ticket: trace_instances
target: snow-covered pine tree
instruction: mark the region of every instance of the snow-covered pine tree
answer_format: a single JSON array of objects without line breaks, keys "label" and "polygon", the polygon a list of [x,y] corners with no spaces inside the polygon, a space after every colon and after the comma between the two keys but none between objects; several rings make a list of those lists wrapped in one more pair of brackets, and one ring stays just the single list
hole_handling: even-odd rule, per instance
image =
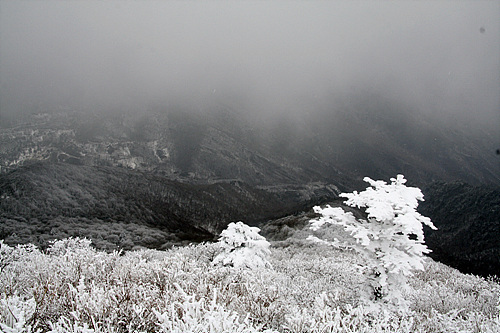
[{"label": "snow-covered pine tree", "polygon": [[402,174],[395,178],[391,178],[391,184],[381,181],[375,181],[367,177],[363,179],[371,185],[363,192],[344,193],[340,195],[348,199],[344,202],[351,207],[365,208],[368,219],[357,219],[349,212],[345,212],[342,208],[327,206],[323,208],[314,206],[314,211],[322,216],[317,219],[311,221],[311,229],[316,230],[325,224],[336,224],[340,225],[355,238],[356,242],[348,245],[363,255],[366,261],[366,270],[371,291],[370,299],[382,299],[397,305],[401,299],[401,292],[406,288],[406,278],[412,275],[412,270],[423,270],[424,254],[431,252],[424,243],[423,224],[436,229],[429,218],[421,215],[416,210],[418,206],[418,201],[423,201],[423,195],[419,188],[405,187],[406,180]]},{"label": "snow-covered pine tree", "polygon": [[224,251],[215,257],[213,263],[217,265],[230,266],[240,268],[248,268],[252,269],[262,267],[272,267],[267,259],[270,254],[269,248],[270,244],[263,236],[259,235],[260,228],[254,227],[250,227],[242,222],[232,223],[228,225],[227,229],[222,232],[218,242]]}]

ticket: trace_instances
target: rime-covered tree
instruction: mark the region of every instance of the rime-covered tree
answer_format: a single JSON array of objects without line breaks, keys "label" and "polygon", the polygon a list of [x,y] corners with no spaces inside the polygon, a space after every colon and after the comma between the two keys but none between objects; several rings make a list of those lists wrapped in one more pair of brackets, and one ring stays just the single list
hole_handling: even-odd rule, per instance
[{"label": "rime-covered tree", "polygon": [[[403,175],[399,175],[395,178],[391,178],[390,185],[383,181],[375,181],[367,177],[363,179],[371,185],[364,191],[340,194],[347,199],[345,203],[352,207],[364,208],[368,219],[357,219],[349,212],[345,212],[342,208],[327,206],[325,208],[315,207],[314,211],[322,216],[312,221],[311,229],[316,230],[325,224],[335,224],[340,225],[355,238],[356,242],[349,245],[341,244],[353,248],[364,256],[366,260],[366,271],[371,289],[370,299],[383,299],[398,304],[406,284],[406,278],[412,275],[414,270],[423,270],[424,254],[431,252],[424,243],[423,224],[436,229],[429,218],[423,216],[416,211],[419,201],[423,201],[423,195],[418,188],[405,186],[406,180]],[[335,242],[329,243],[333,245],[339,245]]]},{"label": "rime-covered tree", "polygon": [[262,267],[272,267],[267,259],[270,254],[269,248],[270,244],[263,236],[259,235],[260,228],[255,227],[251,227],[241,222],[233,222],[228,225],[227,229],[222,232],[218,242],[224,251],[215,257],[213,263],[217,265],[230,266],[240,268],[248,268],[252,269]]}]

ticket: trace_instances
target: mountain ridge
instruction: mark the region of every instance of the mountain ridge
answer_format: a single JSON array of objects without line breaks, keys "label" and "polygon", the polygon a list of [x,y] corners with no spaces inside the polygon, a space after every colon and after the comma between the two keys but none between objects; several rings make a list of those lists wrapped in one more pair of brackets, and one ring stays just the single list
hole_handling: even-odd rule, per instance
[{"label": "mountain ridge", "polygon": [[351,101],[332,101],[332,106],[312,106],[314,110],[310,116],[285,115],[261,118],[248,110],[248,114],[234,106],[214,105],[205,110],[191,110],[173,106],[155,107],[143,112],[124,112],[90,113],[74,112],[39,113],[26,118],[23,125],[0,129],[0,172],[14,168],[29,159],[45,159],[76,164],[121,166],[157,173],[185,181],[200,182],[223,179],[238,179],[253,185],[270,185],[282,183],[304,183],[321,181],[334,184],[346,192],[363,186],[362,177],[368,176],[374,179],[388,179],[400,173],[419,187],[437,181],[464,181],[473,185],[500,186],[500,164],[495,153],[496,135],[487,130],[481,132],[466,124],[458,125],[417,114],[409,108],[378,96]]}]

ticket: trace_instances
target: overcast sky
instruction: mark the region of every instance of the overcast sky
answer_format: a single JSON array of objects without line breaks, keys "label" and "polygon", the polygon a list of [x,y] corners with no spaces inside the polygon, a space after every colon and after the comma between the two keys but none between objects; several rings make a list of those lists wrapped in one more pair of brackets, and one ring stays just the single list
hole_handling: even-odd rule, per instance
[{"label": "overcast sky", "polygon": [[256,112],[286,112],[295,108],[298,100],[303,105],[328,98],[332,95],[368,91],[403,101],[431,113],[463,114],[472,112],[479,117],[498,120],[500,103],[500,1],[352,1],[348,2],[336,1],[207,1],[120,1],[113,2],[71,1],[2,1],[0,5],[0,114],[36,107],[46,108],[59,107],[83,109],[124,107],[128,106],[140,108],[152,103],[167,103],[176,98],[200,105],[213,101],[235,98],[247,101]]}]

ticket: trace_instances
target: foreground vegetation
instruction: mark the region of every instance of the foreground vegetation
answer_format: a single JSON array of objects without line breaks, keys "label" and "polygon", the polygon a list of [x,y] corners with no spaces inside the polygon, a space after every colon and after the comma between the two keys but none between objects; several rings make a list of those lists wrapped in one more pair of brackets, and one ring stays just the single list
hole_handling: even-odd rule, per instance
[{"label": "foreground vegetation", "polygon": [[426,261],[425,270],[414,275],[409,281],[409,288],[402,294],[409,304],[409,309],[389,307],[380,302],[363,302],[360,293],[364,278],[360,257],[352,251],[344,251],[297,239],[273,243],[269,258],[272,268],[249,269],[213,266],[213,259],[222,251],[217,244],[200,244],[163,251],[147,250],[108,253],[94,250],[87,239],[67,239],[54,243],[43,253],[33,246],[9,247],[1,242],[0,281],[0,331],[9,332],[276,332],[500,332],[499,300],[500,288],[498,282],[460,273],[455,270],[431,260]]}]

